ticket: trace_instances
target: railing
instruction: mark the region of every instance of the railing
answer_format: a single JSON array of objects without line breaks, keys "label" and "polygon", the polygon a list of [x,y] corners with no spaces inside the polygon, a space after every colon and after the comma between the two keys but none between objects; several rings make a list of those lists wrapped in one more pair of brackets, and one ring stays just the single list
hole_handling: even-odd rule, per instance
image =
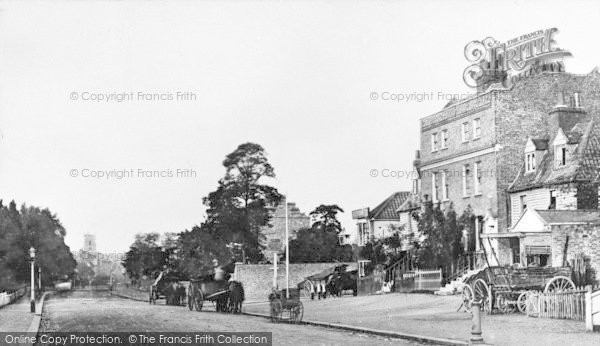
[{"label": "railing", "polygon": [[440,289],[442,281],[442,269],[432,270],[417,270],[409,272],[403,273],[397,289],[404,292],[419,291],[435,291]]},{"label": "railing", "polygon": [[586,307],[585,316],[586,330],[591,331],[596,331],[600,329],[600,287],[596,286],[594,290],[588,285],[588,290],[585,295]]}]

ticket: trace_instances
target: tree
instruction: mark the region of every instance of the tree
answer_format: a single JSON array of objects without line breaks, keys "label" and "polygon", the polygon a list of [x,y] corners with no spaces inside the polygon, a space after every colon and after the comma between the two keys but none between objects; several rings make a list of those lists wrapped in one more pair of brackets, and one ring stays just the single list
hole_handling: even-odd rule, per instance
[{"label": "tree", "polygon": [[64,280],[73,275],[76,264],[68,246],[64,242],[65,230],[57,216],[49,210],[23,205],[19,211],[12,200],[7,208],[0,201],[0,278],[0,290],[29,280],[30,268],[29,248],[34,247],[36,251],[35,266],[42,269],[42,285],[52,285],[55,281]]},{"label": "tree", "polygon": [[208,207],[206,223],[213,237],[215,232],[219,234],[218,238],[228,243],[239,243],[243,245],[246,255],[250,261],[255,262],[262,260],[262,252],[263,246],[261,242],[264,238],[261,232],[262,227],[268,225],[270,217],[268,206],[279,203],[282,197],[275,187],[264,184],[263,179],[268,178],[274,178],[275,174],[273,168],[267,160],[265,151],[260,145],[253,143],[240,144],[236,150],[227,155],[223,163],[226,170],[225,176],[219,182],[217,190],[209,194],[204,200],[204,204]]},{"label": "tree", "polygon": [[130,246],[130,250],[127,252],[123,261],[123,267],[125,268],[128,275],[134,282],[138,282],[144,276],[151,276],[157,272],[163,270],[167,263],[167,255],[159,244],[160,235],[157,233],[136,234],[134,243]]},{"label": "tree", "polygon": [[178,245],[180,252],[179,271],[189,278],[207,275],[214,270],[213,260],[217,260],[220,265],[226,265],[232,258],[231,253],[227,246],[226,241],[216,235],[206,223],[199,227],[195,226],[189,231],[187,230],[179,234]]},{"label": "tree", "polygon": [[319,227],[317,228],[332,230],[339,234],[342,230],[341,224],[337,218],[337,212],[345,212],[339,206],[335,204],[331,205],[324,205],[322,204],[317,207],[309,214],[316,220],[312,227]]},{"label": "tree", "polygon": [[297,263],[326,262],[339,261],[341,262],[352,261],[353,257],[352,247],[349,245],[341,245],[339,242],[339,232],[341,232],[341,225],[337,217],[337,212],[344,212],[340,207],[335,205],[321,205],[309,214],[318,220],[313,224],[311,228],[304,228],[296,232],[296,238],[290,241],[290,261]]}]

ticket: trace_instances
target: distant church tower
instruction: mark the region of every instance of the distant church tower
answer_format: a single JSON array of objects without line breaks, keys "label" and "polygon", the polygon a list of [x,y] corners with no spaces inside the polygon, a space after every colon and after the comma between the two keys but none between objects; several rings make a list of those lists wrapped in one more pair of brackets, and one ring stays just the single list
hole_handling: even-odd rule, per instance
[{"label": "distant church tower", "polygon": [[84,243],[83,250],[87,252],[96,252],[96,239],[95,235],[91,234],[85,234],[84,237]]}]

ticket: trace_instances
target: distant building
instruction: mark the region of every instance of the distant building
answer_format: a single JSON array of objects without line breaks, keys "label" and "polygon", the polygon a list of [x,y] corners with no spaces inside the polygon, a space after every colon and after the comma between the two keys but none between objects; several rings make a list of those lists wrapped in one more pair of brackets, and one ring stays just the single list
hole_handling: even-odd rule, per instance
[{"label": "distant building", "polygon": [[84,237],[84,242],[83,251],[90,252],[96,252],[96,236],[92,234],[85,234]]},{"label": "distant building", "polygon": [[[265,226],[261,228],[261,232],[265,237],[263,245],[267,247],[263,252],[266,260],[270,262],[273,260],[274,253],[283,251],[283,247],[285,246],[286,220],[285,209],[285,201],[275,206],[270,206],[270,216],[271,214],[270,226]],[[311,225],[311,218],[302,212],[300,210],[294,202],[288,202],[288,228],[290,239],[295,239],[295,232],[303,228],[309,228]],[[279,247],[280,251],[274,251],[272,250]]]},{"label": "distant building", "polygon": [[[352,217],[357,221],[356,236],[359,254],[361,248],[371,241],[391,236],[394,228],[400,228],[402,224],[398,210],[410,196],[412,192],[404,191],[394,193],[373,209],[365,208],[352,211]],[[364,267],[369,261],[359,256],[359,274],[364,274]]]}]

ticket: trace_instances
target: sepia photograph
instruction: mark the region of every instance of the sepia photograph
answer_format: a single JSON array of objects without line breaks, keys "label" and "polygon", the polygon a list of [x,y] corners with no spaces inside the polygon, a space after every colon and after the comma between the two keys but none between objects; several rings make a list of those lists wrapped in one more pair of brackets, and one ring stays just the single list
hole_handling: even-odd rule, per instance
[{"label": "sepia photograph", "polygon": [[600,2],[589,0],[479,0],[0,0],[0,345],[36,346],[99,345],[343,345],[498,345],[583,346],[600,345],[600,44]]}]

